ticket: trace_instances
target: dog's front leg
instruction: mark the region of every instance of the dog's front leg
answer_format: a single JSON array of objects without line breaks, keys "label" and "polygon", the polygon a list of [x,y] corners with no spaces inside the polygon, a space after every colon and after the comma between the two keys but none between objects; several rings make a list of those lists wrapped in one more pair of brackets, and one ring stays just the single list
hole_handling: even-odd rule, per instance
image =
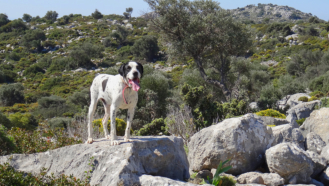
[{"label": "dog's front leg", "polygon": [[111,146],[118,145],[120,144],[118,140],[117,141],[116,128],[116,118],[117,106],[114,104],[112,104],[110,108],[111,125],[111,140],[110,144]]},{"label": "dog's front leg", "polygon": [[125,131],[124,142],[130,142],[133,140],[130,140],[130,136],[131,124],[134,116],[135,108],[134,106],[133,108],[129,108],[127,114],[127,126]]}]

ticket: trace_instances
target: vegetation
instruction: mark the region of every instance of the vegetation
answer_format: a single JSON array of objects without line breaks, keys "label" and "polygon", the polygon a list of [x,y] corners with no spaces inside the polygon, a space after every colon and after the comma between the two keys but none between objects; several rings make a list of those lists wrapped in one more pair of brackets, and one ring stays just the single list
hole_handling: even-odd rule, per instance
[{"label": "vegetation", "polygon": [[[96,9],[89,17],[78,14],[72,14],[59,17],[56,11],[48,11],[44,17],[32,16],[25,12],[21,19],[9,20],[6,14],[0,12],[0,155],[16,153],[34,153],[83,142],[86,136],[86,119],[90,98],[89,88],[96,73],[116,75],[119,62],[138,61],[144,65],[144,73],[140,83],[141,87],[138,93],[138,102],[132,126],[132,133],[136,135],[173,135],[182,137],[186,145],[193,134],[204,128],[228,118],[240,116],[253,111],[247,106],[252,102],[257,102],[260,111],[258,115],[283,118],[287,108],[279,109],[277,101],[296,93],[302,93],[311,90],[311,98],[301,97],[299,101],[321,100],[321,107],[329,107],[328,99],[329,93],[329,23],[289,7],[290,18],[282,14],[265,15],[265,11],[270,12],[278,5],[266,4],[250,5],[229,12],[221,8],[217,2],[201,0],[192,1],[184,0],[170,0],[160,1],[146,0],[150,8],[160,16],[150,20],[151,15],[143,17],[132,17],[133,8],[129,8],[121,15],[104,15]],[[103,137],[101,119],[104,114],[103,104],[99,103],[96,109],[94,125],[94,137]],[[116,119],[118,135],[124,135],[126,112],[119,110]],[[2,165],[1,169],[7,173],[16,174],[9,166]]]}]

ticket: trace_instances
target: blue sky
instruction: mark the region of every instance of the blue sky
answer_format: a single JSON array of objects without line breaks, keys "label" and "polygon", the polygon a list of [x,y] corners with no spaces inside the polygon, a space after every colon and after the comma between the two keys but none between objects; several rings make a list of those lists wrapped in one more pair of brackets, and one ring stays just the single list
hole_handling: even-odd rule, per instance
[{"label": "blue sky", "polygon": [[[33,16],[38,16],[43,17],[49,9],[58,12],[60,17],[71,13],[75,14],[90,15],[96,8],[103,14],[122,14],[128,6],[134,8],[133,15],[134,17],[139,16],[144,12],[150,11],[147,4],[142,0],[0,0],[0,13],[4,13],[8,15],[9,19],[14,19],[21,18],[24,13],[27,13]],[[274,0],[270,1],[260,0],[223,0],[219,1],[222,8],[229,9],[234,9],[238,7],[243,7],[250,4],[256,4],[261,3],[265,4],[270,3],[280,5],[286,5],[297,9],[307,13],[311,13],[326,21],[329,21],[329,0]]]}]

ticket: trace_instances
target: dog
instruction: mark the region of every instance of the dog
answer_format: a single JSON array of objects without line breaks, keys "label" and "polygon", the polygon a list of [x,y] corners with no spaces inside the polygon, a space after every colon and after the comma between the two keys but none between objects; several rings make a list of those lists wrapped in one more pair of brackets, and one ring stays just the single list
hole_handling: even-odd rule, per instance
[{"label": "dog", "polygon": [[[138,94],[137,92],[140,88],[139,84],[141,78],[143,74],[143,67],[140,63],[136,62],[127,62],[129,63],[122,64],[118,70],[119,74],[116,75],[100,74],[95,77],[92,84],[90,88],[90,92],[91,102],[89,107],[88,116],[88,138],[87,143],[89,144],[93,143],[92,132],[93,134],[93,129],[92,124],[94,112],[98,101],[101,100],[104,106],[105,114],[102,122],[106,139],[111,139],[110,146],[117,145],[120,144],[117,138],[116,131],[116,123],[115,121],[117,109],[128,109],[127,116],[127,126],[125,131],[124,142],[130,141],[130,135],[131,123],[133,119],[135,110],[138,100]],[[111,134],[109,135],[107,124],[109,117],[111,117]]]}]

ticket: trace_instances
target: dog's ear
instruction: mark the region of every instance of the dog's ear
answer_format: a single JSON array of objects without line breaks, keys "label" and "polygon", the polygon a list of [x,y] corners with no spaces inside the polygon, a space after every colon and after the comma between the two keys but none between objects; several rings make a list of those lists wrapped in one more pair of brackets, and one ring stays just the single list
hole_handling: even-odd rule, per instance
[{"label": "dog's ear", "polygon": [[118,71],[120,75],[124,77],[124,71],[125,63],[123,63],[120,67]]},{"label": "dog's ear", "polygon": [[143,73],[143,65],[142,64],[137,62],[138,66],[139,67],[137,67],[139,71],[141,74],[142,77]]}]

